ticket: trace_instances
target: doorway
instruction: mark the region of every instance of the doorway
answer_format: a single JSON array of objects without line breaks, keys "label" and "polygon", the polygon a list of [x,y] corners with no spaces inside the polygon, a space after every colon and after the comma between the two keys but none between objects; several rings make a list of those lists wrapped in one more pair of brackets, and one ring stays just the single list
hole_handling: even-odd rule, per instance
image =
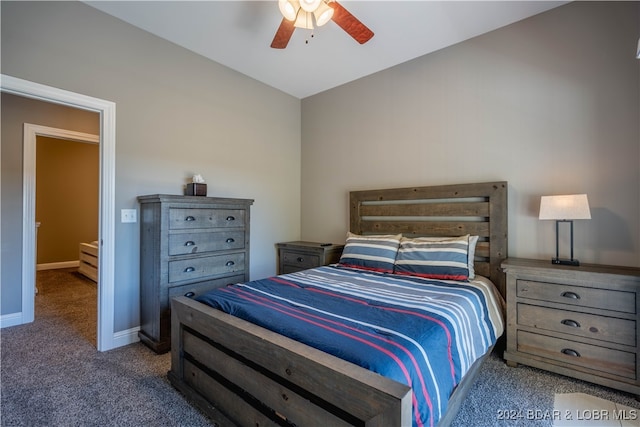
[{"label": "doorway", "polygon": [[[89,341],[93,346],[97,348],[97,293],[99,286],[97,274],[89,274],[97,271],[97,257],[90,257],[78,248],[95,248],[95,255],[100,255],[97,246],[92,244],[98,238],[99,135],[88,134],[57,128],[24,124],[23,145],[33,140],[31,134],[36,133],[35,185],[36,235],[36,296],[34,318],[36,322],[41,321],[43,313],[51,312],[52,307],[58,307],[52,313],[67,313],[63,318],[74,325],[72,329]],[[75,116],[72,122],[91,122],[97,129],[98,115],[92,114]],[[61,108],[70,116],[77,113],[65,107],[52,107]],[[34,118],[43,116],[35,113]],[[66,306],[75,307],[71,311]]]},{"label": "doorway", "polygon": [[[99,275],[97,348],[100,352],[131,343],[126,337],[118,337],[114,332],[114,268],[115,222],[115,103],[1,74],[0,88],[3,92],[90,111],[98,112],[100,116],[100,147],[99,232],[98,240],[100,248]],[[22,310],[19,316],[12,318],[10,322],[3,322],[2,326],[32,322],[34,318],[35,280],[35,198],[26,196],[34,194],[35,168],[35,140],[37,132],[29,132],[34,141],[24,145],[23,185],[22,260]]]}]

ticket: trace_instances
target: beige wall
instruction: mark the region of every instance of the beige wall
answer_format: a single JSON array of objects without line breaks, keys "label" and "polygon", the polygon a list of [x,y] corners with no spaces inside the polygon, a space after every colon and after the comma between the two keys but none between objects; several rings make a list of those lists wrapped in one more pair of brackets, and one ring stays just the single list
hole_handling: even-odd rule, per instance
[{"label": "beige wall", "polygon": [[[209,196],[235,197],[255,199],[251,214],[251,277],[258,279],[276,272],[276,242],[299,238],[300,231],[300,100],[127,24],[80,2],[2,2],[1,73],[110,101],[116,103],[115,214],[115,296],[114,331],[124,331],[139,325],[139,224],[119,223],[120,209],[138,209],[137,196],[145,194],[181,194],[184,185],[193,174],[199,173],[207,180]],[[20,276],[5,278],[5,233],[2,233],[2,315],[20,311]],[[9,185],[14,176],[5,177],[4,137],[2,143],[2,223],[11,222],[6,227],[19,227],[19,218],[4,214],[6,205],[22,206],[21,194],[5,193],[5,185]],[[21,234],[15,240],[6,242],[14,250],[21,250]],[[22,169],[15,165],[13,172],[20,174]]]},{"label": "beige wall", "polygon": [[37,246],[37,264],[55,263],[78,260],[78,243],[96,241],[98,237],[99,177],[99,145],[95,144],[38,136],[36,140],[36,222],[40,222]]},{"label": "beige wall", "polygon": [[640,63],[634,56],[640,28],[639,2],[575,2],[303,100],[302,111],[302,239],[342,242],[348,226],[348,194],[350,190],[504,180],[509,181],[509,252],[510,256],[550,259],[555,251],[554,222],[537,220],[540,195],[588,193],[593,220],[575,222],[575,257],[585,262],[640,266]]}]

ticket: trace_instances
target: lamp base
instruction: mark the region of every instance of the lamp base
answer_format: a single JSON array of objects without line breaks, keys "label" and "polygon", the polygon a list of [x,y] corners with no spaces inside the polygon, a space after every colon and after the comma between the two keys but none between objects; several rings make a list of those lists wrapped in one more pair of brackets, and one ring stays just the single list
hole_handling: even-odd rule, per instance
[{"label": "lamp base", "polygon": [[557,265],[561,265],[578,266],[580,265],[579,261],[575,259],[566,259],[552,258],[551,263]]}]

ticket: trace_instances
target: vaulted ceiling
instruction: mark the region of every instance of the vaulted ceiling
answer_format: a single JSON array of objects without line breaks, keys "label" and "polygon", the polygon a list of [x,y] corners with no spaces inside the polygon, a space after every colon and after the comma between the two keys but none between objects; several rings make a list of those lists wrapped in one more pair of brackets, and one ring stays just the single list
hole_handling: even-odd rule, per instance
[{"label": "vaulted ceiling", "polygon": [[566,3],[557,1],[390,1],[340,0],[344,7],[376,34],[367,44],[360,45],[332,21],[314,30],[296,29],[286,49],[274,49],[269,46],[282,19],[277,1],[90,1],[86,3],[113,16],[298,98],[304,98],[507,25]]}]

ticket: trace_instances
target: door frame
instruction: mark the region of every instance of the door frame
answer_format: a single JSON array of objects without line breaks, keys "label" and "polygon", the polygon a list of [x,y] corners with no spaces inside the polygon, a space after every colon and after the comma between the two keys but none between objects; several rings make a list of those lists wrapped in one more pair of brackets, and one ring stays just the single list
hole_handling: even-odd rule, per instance
[{"label": "door frame", "polygon": [[[35,229],[39,228],[35,219],[35,210],[37,163],[36,147],[37,145],[37,137],[42,136],[81,143],[100,144],[100,136],[98,135],[51,127],[28,123],[23,123],[23,198],[31,201],[28,203],[23,203],[23,230],[26,230],[30,224],[35,224]],[[32,295],[31,287],[33,287],[33,293],[37,294],[36,281],[35,276],[25,279],[25,269],[29,267],[27,261],[24,257],[25,261],[22,266],[24,294]],[[36,230],[34,237],[34,264],[37,272],[37,242],[38,234]],[[32,305],[28,305],[27,309],[31,316]],[[97,282],[98,296],[100,288],[99,276]],[[23,246],[25,239],[30,239],[30,236],[23,235]],[[96,305],[100,306],[99,298]],[[56,264],[70,264],[68,262]],[[32,317],[35,318],[35,312]]]},{"label": "door frame", "polygon": [[[29,81],[6,75],[0,73],[0,90],[7,93],[99,113],[100,119],[100,143],[99,226],[98,240],[100,245],[99,268],[97,347],[98,351],[106,351],[123,344],[118,342],[114,333],[114,324],[115,216],[115,181],[116,103]],[[35,284],[35,192],[30,190],[35,188],[35,132],[33,132],[34,143],[32,147],[24,147],[25,163],[33,158],[33,168],[29,171],[23,168],[23,217],[22,234],[23,238],[22,259],[22,311],[19,323],[28,323],[34,321]]]}]

